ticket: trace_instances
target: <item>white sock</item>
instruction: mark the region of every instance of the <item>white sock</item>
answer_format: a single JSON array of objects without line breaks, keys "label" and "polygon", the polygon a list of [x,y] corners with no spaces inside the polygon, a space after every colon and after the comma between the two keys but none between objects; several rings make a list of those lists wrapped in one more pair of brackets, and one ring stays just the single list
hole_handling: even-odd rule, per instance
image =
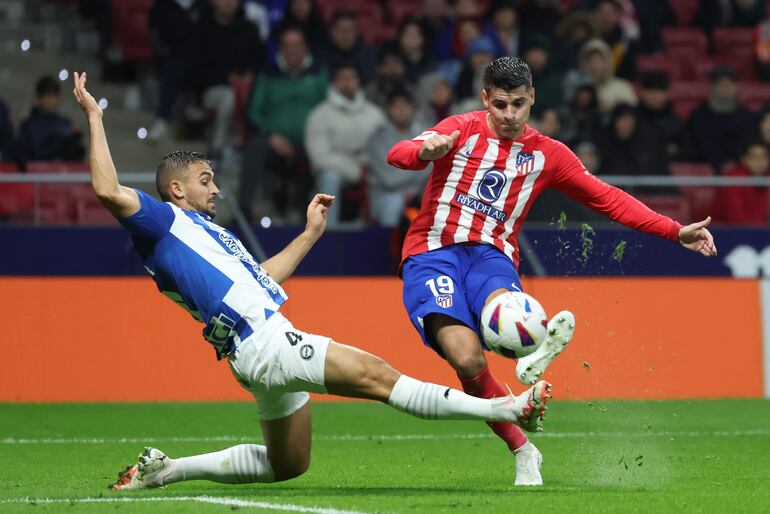
[{"label": "white sock", "polygon": [[264,483],[271,483],[275,481],[274,472],[267,456],[267,448],[261,445],[251,444],[244,444],[228,448],[222,451],[169,460],[165,468],[169,470],[168,474],[161,479],[164,484],[168,484],[181,481],[203,479],[215,482],[236,484],[257,482]]},{"label": "white sock", "polygon": [[475,419],[487,421],[510,421],[511,414],[500,412],[505,409],[498,408],[494,400],[482,399],[468,395],[456,389],[420,381],[402,374],[396,383],[391,393],[388,404],[401,411],[423,419]]}]

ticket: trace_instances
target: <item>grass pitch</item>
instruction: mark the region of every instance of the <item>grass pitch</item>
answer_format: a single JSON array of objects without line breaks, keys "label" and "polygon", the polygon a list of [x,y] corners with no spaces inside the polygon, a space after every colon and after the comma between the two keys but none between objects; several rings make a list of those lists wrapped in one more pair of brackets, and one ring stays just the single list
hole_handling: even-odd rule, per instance
[{"label": "grass pitch", "polygon": [[770,401],[728,400],[723,401],[612,402],[552,402],[544,433],[531,437],[544,454],[544,487],[513,489],[513,458],[481,422],[431,422],[414,419],[380,405],[364,403],[316,403],[313,407],[314,422],[313,463],[308,473],[293,481],[269,485],[222,485],[202,481],[174,484],[168,488],[117,494],[105,489],[121,467],[133,462],[145,443],[157,446],[173,457],[217,450],[237,443],[261,441],[254,405],[247,403],[211,404],[0,404],[0,513],[63,512],[67,513],[257,512],[395,513],[402,512],[498,513],[566,512],[770,512]]}]

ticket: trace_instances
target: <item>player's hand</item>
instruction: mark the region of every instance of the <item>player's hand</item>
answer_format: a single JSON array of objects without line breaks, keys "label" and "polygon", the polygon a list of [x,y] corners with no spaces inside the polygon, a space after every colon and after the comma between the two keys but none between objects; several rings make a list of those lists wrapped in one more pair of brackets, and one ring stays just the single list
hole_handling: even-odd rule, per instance
[{"label": "player's hand", "polygon": [[705,256],[717,256],[717,251],[716,246],[712,235],[707,228],[711,221],[710,215],[705,220],[682,227],[679,232],[679,243],[683,246],[693,251],[698,252]]},{"label": "player's hand", "polygon": [[426,161],[433,161],[441,158],[451,151],[459,138],[460,134],[460,130],[456,130],[450,135],[437,134],[424,141],[419,152],[419,158]]},{"label": "player's hand", "polygon": [[328,210],[335,201],[335,196],[319,193],[314,196],[309,205],[307,211],[307,222],[305,231],[309,233],[315,238],[319,238],[324,231],[326,226],[328,215]]},{"label": "player's hand", "polygon": [[101,116],[103,112],[92,95],[86,90],[85,86],[87,77],[84,71],[81,75],[76,72],[74,74],[74,86],[73,93],[75,98],[85,113],[89,116],[96,115]]}]

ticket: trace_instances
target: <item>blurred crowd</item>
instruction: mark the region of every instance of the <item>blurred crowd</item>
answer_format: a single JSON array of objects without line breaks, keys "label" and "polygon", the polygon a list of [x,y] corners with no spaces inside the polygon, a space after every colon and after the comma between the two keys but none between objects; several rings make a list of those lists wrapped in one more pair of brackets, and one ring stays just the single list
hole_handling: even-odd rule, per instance
[{"label": "blurred crowd", "polygon": [[[155,120],[148,132],[149,143],[189,132],[178,128],[204,121],[210,156],[216,161],[235,156],[241,170],[238,198],[245,213],[254,221],[266,216],[291,222],[301,220],[308,196],[315,190],[337,195],[341,205],[332,211],[331,225],[356,219],[396,227],[405,209],[419,198],[428,174],[396,170],[386,165],[387,150],[398,140],[413,137],[447,116],[481,108],[481,74],[488,63],[500,56],[519,56],[530,65],[537,96],[530,124],[545,134],[568,143],[590,171],[600,175],[669,175],[678,163],[700,163],[706,174],[737,176],[770,176],[770,107],[762,107],[770,95],[770,24],[763,0],[703,0],[699,3],[676,0],[239,0],[156,0],[150,10],[150,30],[158,85]],[[37,104],[15,134],[0,103],[0,159],[79,159],[83,152],[77,127],[56,113],[58,83],[45,77],[37,83]],[[713,188],[689,198],[675,187],[633,187],[632,192],[653,203],[656,197],[698,201],[692,209],[710,213],[720,222],[760,225],[768,224],[768,187]],[[723,52],[713,36],[726,26],[751,31],[751,54]],[[703,39],[702,53],[680,52],[676,62],[676,31]],[[751,106],[742,102],[741,88],[754,88]],[[692,83],[707,89],[700,98],[691,94]],[[691,77],[683,82],[681,70],[690,66]],[[681,3],[694,6],[683,16]]]}]

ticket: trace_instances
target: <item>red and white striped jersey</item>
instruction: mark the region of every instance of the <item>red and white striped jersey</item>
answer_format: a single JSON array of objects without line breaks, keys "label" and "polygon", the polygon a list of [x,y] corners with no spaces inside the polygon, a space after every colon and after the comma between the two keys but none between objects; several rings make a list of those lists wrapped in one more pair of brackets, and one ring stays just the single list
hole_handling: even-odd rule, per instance
[{"label": "red and white striped jersey", "polygon": [[519,266],[519,255],[517,237],[531,205],[545,188],[554,188],[592,209],[626,226],[678,242],[680,224],[651,210],[623,191],[607,184],[588,172],[574,153],[562,143],[552,139],[527,126],[521,136],[514,140],[498,139],[486,122],[487,111],[477,111],[447,118],[415,138],[397,143],[389,152],[388,162],[395,167],[412,170],[424,169],[429,163],[417,157],[423,141],[436,134],[449,135],[459,129],[460,135],[453,148],[447,155],[433,162],[433,170],[424,194],[420,211],[409,229],[402,251],[402,260],[414,255],[455,244],[470,243],[486,243],[496,246]]}]

